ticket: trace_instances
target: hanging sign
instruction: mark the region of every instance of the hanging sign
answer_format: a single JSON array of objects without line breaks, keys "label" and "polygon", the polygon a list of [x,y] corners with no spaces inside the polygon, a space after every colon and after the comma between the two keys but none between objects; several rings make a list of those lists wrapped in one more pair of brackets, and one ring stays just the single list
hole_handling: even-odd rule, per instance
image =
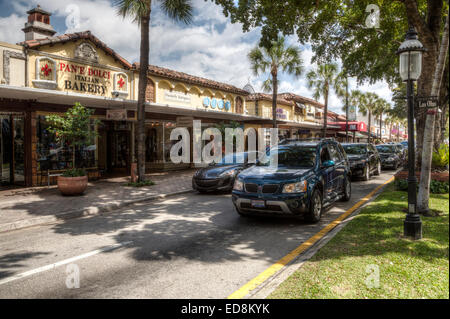
[{"label": "hanging sign", "polygon": [[110,109],[106,111],[106,119],[109,120],[118,121],[122,121],[127,120],[127,110],[123,109]]},{"label": "hanging sign", "polygon": [[348,111],[348,121],[356,121],[357,114],[355,113],[357,113],[356,108],[356,106],[352,105],[350,105]]},{"label": "hanging sign", "polygon": [[217,105],[218,102],[216,98],[213,98],[211,101],[211,108],[215,109]]},{"label": "hanging sign", "polygon": [[210,106],[211,102],[210,98],[209,97],[205,97],[203,100],[203,105],[206,109],[207,108]]}]

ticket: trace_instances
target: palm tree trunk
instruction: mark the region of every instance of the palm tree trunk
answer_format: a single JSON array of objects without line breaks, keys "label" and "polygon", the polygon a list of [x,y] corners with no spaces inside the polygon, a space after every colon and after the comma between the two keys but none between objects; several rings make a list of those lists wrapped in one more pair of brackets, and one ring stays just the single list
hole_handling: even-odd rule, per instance
[{"label": "palm tree trunk", "polygon": [[[433,153],[435,117],[436,110],[434,109],[427,112],[422,149],[422,161],[417,204],[417,209],[419,213],[427,213],[429,210],[429,201],[430,187],[431,173],[432,153]],[[437,63],[433,78],[431,94],[433,96],[439,96],[439,91],[441,84],[448,48],[449,18],[447,14],[446,22],[444,30]]]},{"label": "palm tree trunk", "polygon": [[380,126],[380,130],[379,135],[381,141],[382,139],[382,114],[380,114],[380,123],[379,121]]},{"label": "palm tree trunk", "polygon": [[400,130],[399,132],[400,128],[400,124],[397,124],[397,142],[401,141],[400,140],[399,135],[400,137]]},{"label": "palm tree trunk", "polygon": [[389,127],[389,142],[392,142],[392,124],[390,124]]},{"label": "palm tree trunk", "polygon": [[148,14],[142,17],[140,26],[141,30],[140,57],[139,84],[138,91],[138,95],[137,118],[138,122],[136,127],[137,147],[137,158],[138,178],[138,182],[141,182],[145,180],[145,101],[145,94],[148,80],[147,76],[149,60],[149,31],[150,23],[151,1],[149,7]]},{"label": "palm tree trunk", "polygon": [[371,141],[371,114],[372,116],[370,109],[368,112],[368,143],[372,142]]},{"label": "palm tree trunk", "polygon": [[277,103],[278,87],[277,74],[276,72],[272,72],[273,91],[272,102],[272,108],[273,124],[273,128],[277,128]]},{"label": "palm tree trunk", "polygon": [[324,116],[323,133],[323,138],[326,138],[327,127],[328,109],[328,90],[327,88],[324,96],[325,100],[324,107]]}]

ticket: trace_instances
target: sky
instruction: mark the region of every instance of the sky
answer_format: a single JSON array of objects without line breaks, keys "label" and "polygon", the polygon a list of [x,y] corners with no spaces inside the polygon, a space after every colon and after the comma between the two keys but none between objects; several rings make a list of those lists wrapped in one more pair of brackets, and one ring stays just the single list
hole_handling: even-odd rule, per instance
[{"label": "sky", "polygon": [[[257,92],[262,92],[261,85],[269,74],[257,76],[252,74],[247,56],[249,51],[258,44],[260,36],[260,28],[244,33],[240,24],[233,24],[223,14],[221,8],[210,1],[192,0],[194,15],[192,23],[188,25],[173,22],[160,10],[158,1],[154,1],[151,17],[150,46],[150,63],[155,65],[230,84],[241,88],[250,82]],[[140,34],[137,24],[128,18],[124,19],[117,14],[112,1],[106,0],[0,0],[0,41],[16,43],[24,40],[23,28],[27,18],[26,11],[39,4],[41,8],[52,13],[51,23],[58,34],[89,30],[97,37],[122,56],[132,63],[139,61],[139,48]],[[298,78],[282,74],[280,78],[279,92],[291,92],[310,98],[314,95],[307,85],[305,74],[316,66],[310,62],[313,54],[309,45],[300,45],[294,35],[287,38],[288,44],[300,46],[305,68],[304,74]],[[350,79],[350,88],[374,92],[391,102],[392,94],[385,82],[378,82],[373,85],[356,86],[356,79]],[[342,114],[342,101],[332,92],[329,101],[329,109]]]}]

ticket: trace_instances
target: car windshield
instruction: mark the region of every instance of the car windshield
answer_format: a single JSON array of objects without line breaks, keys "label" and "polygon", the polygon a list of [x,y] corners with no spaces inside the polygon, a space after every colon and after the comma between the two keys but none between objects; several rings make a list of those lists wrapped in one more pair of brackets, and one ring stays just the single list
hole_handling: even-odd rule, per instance
[{"label": "car windshield", "polygon": [[377,147],[376,145],[377,150],[381,153],[395,153],[395,146],[393,145],[378,145]]},{"label": "car windshield", "polygon": [[288,146],[284,147],[276,148],[270,150],[270,151],[261,162],[258,163],[259,166],[265,166],[274,165],[276,162],[274,158],[278,155],[278,167],[289,168],[310,168],[314,167],[316,160],[316,146]]},{"label": "car windshield", "polygon": [[242,152],[240,153],[234,153],[225,155],[222,159],[217,165],[224,165],[241,164],[246,162],[247,161],[248,153],[246,152]]},{"label": "car windshield", "polygon": [[363,155],[367,153],[367,150],[365,145],[343,145],[343,147],[347,154],[354,155]]}]

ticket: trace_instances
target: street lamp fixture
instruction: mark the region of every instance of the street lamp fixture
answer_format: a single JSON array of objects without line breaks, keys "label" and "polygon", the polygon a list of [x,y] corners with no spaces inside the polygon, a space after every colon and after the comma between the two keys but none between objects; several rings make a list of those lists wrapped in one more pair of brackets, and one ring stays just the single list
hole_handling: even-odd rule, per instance
[{"label": "street lamp fixture", "polygon": [[418,239],[422,239],[422,223],[419,215],[417,212],[417,179],[415,173],[415,164],[414,111],[414,81],[417,81],[421,74],[422,68],[422,54],[425,50],[422,44],[418,39],[416,30],[411,26],[406,35],[405,41],[401,44],[397,52],[400,61],[399,68],[400,76],[403,82],[407,82],[408,127],[408,212],[404,221],[404,236]]}]

